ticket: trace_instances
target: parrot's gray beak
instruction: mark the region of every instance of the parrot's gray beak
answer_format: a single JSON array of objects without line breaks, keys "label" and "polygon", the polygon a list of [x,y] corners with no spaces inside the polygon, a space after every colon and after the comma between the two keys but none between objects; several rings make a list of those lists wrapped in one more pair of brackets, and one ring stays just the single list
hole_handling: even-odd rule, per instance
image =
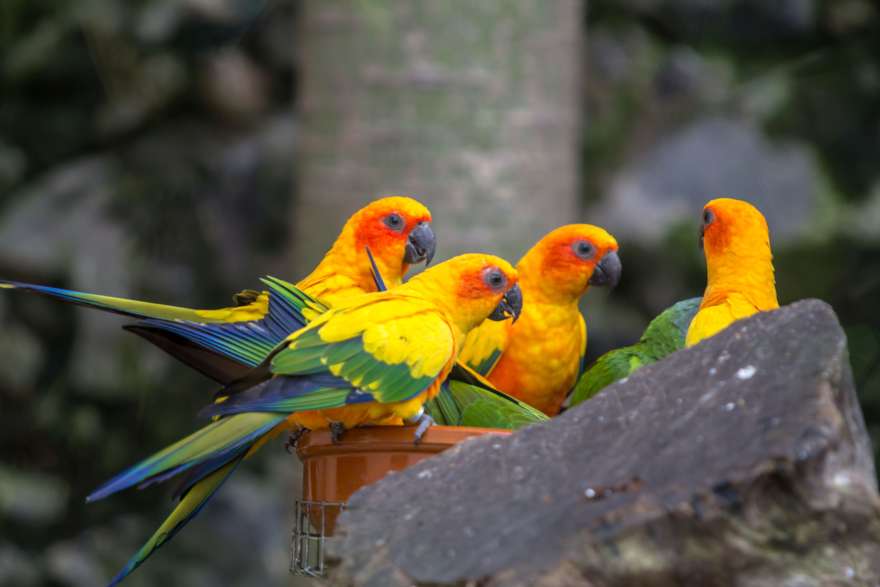
[{"label": "parrot's gray beak", "polygon": [[434,256],[436,249],[436,239],[429,222],[425,221],[418,224],[410,233],[405,249],[404,262],[411,265],[424,261],[427,266],[430,263]]},{"label": "parrot's gray beak", "polygon": [[511,317],[515,323],[522,311],[523,301],[522,292],[518,283],[511,288],[507,292],[493,312],[489,315],[489,319],[495,321],[501,321]]},{"label": "parrot's gray beak", "polygon": [[592,275],[589,281],[589,285],[600,286],[607,286],[612,289],[617,285],[621,277],[622,271],[622,264],[616,251],[611,251],[606,254],[595,267]]}]

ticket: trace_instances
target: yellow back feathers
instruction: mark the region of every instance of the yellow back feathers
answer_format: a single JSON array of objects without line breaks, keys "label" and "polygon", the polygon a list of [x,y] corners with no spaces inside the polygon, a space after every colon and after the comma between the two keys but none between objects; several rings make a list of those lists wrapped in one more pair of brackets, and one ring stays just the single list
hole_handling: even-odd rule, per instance
[{"label": "yellow back feathers", "polygon": [[618,245],[614,237],[602,228],[586,224],[573,224],[558,228],[548,233],[525,254],[517,265],[525,303],[522,318],[516,323],[487,321],[470,333],[460,359],[485,376],[499,389],[552,416],[558,412],[566,395],[574,384],[579,373],[587,337],[586,326],[578,307],[579,299],[591,285],[616,285],[622,269],[617,255]]},{"label": "yellow back feathers", "polygon": [[707,285],[700,308],[689,328],[685,345],[691,346],[725,328],[735,321],[759,312],[778,308],[769,232],[765,218],[756,207],[745,201],[729,198],[719,198],[709,202],[704,207],[701,228],[701,242],[705,254],[707,269]]}]

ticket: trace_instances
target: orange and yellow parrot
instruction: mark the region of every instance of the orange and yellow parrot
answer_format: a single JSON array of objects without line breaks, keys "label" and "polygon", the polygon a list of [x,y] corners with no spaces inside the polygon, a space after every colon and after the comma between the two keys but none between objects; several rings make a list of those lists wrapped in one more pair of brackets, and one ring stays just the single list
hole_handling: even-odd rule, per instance
[{"label": "orange and yellow parrot", "polygon": [[516,265],[526,306],[522,316],[516,323],[484,323],[469,334],[460,358],[499,389],[533,406],[550,416],[557,414],[566,396],[573,386],[581,369],[587,341],[586,323],[578,308],[579,298],[585,294],[590,285],[615,287],[622,271],[616,239],[602,228],[585,224],[574,224],[558,228],[550,232],[529,250]]},{"label": "orange and yellow parrot", "polygon": [[729,198],[720,198],[708,202],[703,209],[700,243],[704,251],[707,268],[707,286],[698,311],[690,324],[686,338],[686,346],[692,346],[704,339],[717,333],[735,321],[763,311],[779,308],[776,291],[769,232],[765,218],[757,208],[745,201]]},{"label": "orange and yellow parrot", "polygon": [[205,412],[216,419],[200,430],[116,476],[88,497],[91,502],[132,486],[147,486],[182,474],[181,501],[170,516],[110,584],[116,585],[196,514],[237,464],[278,433],[305,428],[351,427],[392,418],[418,423],[416,441],[431,422],[424,414],[424,403],[435,395],[454,364],[468,332],[486,319],[518,318],[522,305],[516,270],[504,260],[490,255],[470,254],[456,257],[420,274],[393,290],[360,295],[344,300],[289,336],[245,381],[253,386],[243,389],[242,381],[228,387],[224,401],[209,405]]},{"label": "orange and yellow parrot", "polygon": [[431,227],[431,214],[425,206],[412,198],[395,196],[374,201],[351,216],[332,246],[314,270],[294,286],[279,279],[268,277],[263,280],[269,291],[246,291],[234,296],[239,306],[209,310],[191,309],[35,285],[0,280],[0,288],[23,290],[52,296],[66,301],[142,319],[126,328],[146,338],[190,366],[223,384],[236,380],[262,361],[287,335],[305,325],[308,320],[339,302],[359,294],[376,291],[367,250],[371,252],[376,265],[390,288],[400,284],[410,264],[431,261],[437,245]]},{"label": "orange and yellow parrot", "polygon": [[[387,286],[399,286],[410,264],[431,261],[436,247],[429,210],[413,198],[395,196],[378,199],[351,216],[331,248],[315,269],[295,286],[280,279],[268,277],[263,280],[269,291],[248,291],[235,295],[238,306],[214,310],[199,310],[0,280],[0,288],[17,289],[48,295],[62,300],[141,319],[126,328],[149,340],[181,361],[224,384],[240,379],[258,365],[291,333],[301,328],[332,305],[377,289],[372,272],[380,270]],[[234,470],[238,459],[210,468],[208,475],[196,474],[170,516],[131,561],[135,567],[195,516]]]}]

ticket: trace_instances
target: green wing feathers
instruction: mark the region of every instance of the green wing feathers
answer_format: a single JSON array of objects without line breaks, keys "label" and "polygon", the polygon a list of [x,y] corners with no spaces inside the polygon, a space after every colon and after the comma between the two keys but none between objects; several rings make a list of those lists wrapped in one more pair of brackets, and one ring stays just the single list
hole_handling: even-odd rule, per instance
[{"label": "green wing feathers", "polygon": [[609,385],[631,374],[642,366],[655,362],[684,347],[688,326],[699,308],[701,298],[691,298],[679,302],[666,309],[649,323],[638,343],[610,351],[602,356],[583,373],[576,385],[569,402],[570,406],[576,405],[593,397]]},{"label": "green wing feathers", "polygon": [[640,351],[638,344],[608,352],[587,369],[578,381],[570,399],[570,406],[576,405],[593,397],[609,385],[627,376],[647,362],[651,362]]},{"label": "green wing feathers", "polygon": [[354,401],[366,401],[367,396],[381,404],[405,401],[428,389],[447,366],[453,352],[454,342],[451,327],[437,310],[423,302],[395,298],[390,293],[388,299],[368,301],[360,305],[329,311],[290,338],[288,347],[275,354],[271,361],[271,371],[275,376],[291,375],[295,376],[329,374],[342,379],[363,392],[361,396],[351,396]]},{"label": "green wing feathers", "polygon": [[639,342],[644,345],[644,352],[655,360],[658,360],[677,350],[684,348],[687,331],[694,316],[697,312],[702,298],[697,297],[680,301],[665,310],[650,322]]},{"label": "green wing feathers", "polygon": [[437,396],[426,404],[426,408],[437,424],[459,426],[508,429],[513,430],[531,424],[546,421],[549,417],[531,406],[497,390],[490,390],[460,381],[448,379]]}]

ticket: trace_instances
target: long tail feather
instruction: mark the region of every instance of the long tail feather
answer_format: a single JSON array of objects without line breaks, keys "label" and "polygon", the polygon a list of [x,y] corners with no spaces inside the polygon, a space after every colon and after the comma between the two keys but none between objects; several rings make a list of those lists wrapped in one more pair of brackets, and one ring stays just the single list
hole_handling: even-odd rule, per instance
[{"label": "long tail feather", "polygon": [[[270,295],[270,313],[274,308],[276,316],[267,316],[260,320],[226,323],[220,317],[222,312],[205,311],[75,291],[54,287],[0,280],[0,288],[20,290],[52,297],[67,302],[143,320],[139,323],[123,327],[144,338],[192,368],[221,383],[226,384],[242,377],[289,332],[299,327],[305,302],[297,306],[276,294]],[[273,282],[273,286],[281,291],[281,287]]]},{"label": "long tail feather", "polygon": [[348,404],[372,400],[372,396],[366,392],[358,392],[346,380],[328,374],[294,377],[274,377],[245,391],[228,396],[207,406],[199,412],[202,417],[228,416],[233,414],[259,412],[276,412],[287,414],[297,411],[324,409],[338,407]]},{"label": "long tail feather", "polygon": [[163,329],[150,326],[143,323],[124,326],[125,330],[137,334],[193,369],[221,384],[226,385],[247,375],[251,371],[252,367],[228,357],[207,349],[180,335]]},{"label": "long tail feather", "polygon": [[124,567],[110,582],[109,587],[117,585],[138,567],[159,548],[172,539],[190,520],[196,516],[236,468],[243,458],[244,452],[239,457],[217,469],[192,485],[182,497],[176,507],[144,545],[132,556]]},{"label": "long tail feather", "polygon": [[208,323],[177,320],[173,321],[153,319],[144,320],[128,329],[149,340],[184,363],[223,384],[227,385],[248,375],[249,369],[259,366],[290,334],[306,325],[310,318],[326,311],[326,306],[293,285],[277,278],[266,277],[262,280],[269,288],[268,310],[262,319],[221,323]]},{"label": "long tail feather", "polygon": [[265,277],[262,282],[269,288],[267,305],[261,307],[257,302],[248,307],[250,313],[263,316],[257,319],[241,320],[236,308],[213,310],[198,310],[69,290],[47,286],[0,280],[0,288],[21,290],[49,296],[69,302],[142,320],[125,328],[149,341],[192,368],[225,385],[244,377],[250,369],[257,366],[291,333],[303,327],[312,318],[326,311],[327,307],[292,284],[273,277]]},{"label": "long tail feather", "polygon": [[247,413],[215,421],[187,437],[177,442],[121,473],[104,484],[87,497],[87,502],[96,501],[124,489],[144,483],[156,477],[169,478],[209,460],[222,461],[236,458],[247,448],[285,419],[285,415],[266,413]]},{"label": "long tail feather", "polygon": [[128,299],[82,292],[47,286],[4,280],[0,280],[0,288],[25,291],[53,297],[67,302],[86,306],[135,318],[156,318],[166,320],[189,320],[207,322],[212,322],[193,309]]}]

